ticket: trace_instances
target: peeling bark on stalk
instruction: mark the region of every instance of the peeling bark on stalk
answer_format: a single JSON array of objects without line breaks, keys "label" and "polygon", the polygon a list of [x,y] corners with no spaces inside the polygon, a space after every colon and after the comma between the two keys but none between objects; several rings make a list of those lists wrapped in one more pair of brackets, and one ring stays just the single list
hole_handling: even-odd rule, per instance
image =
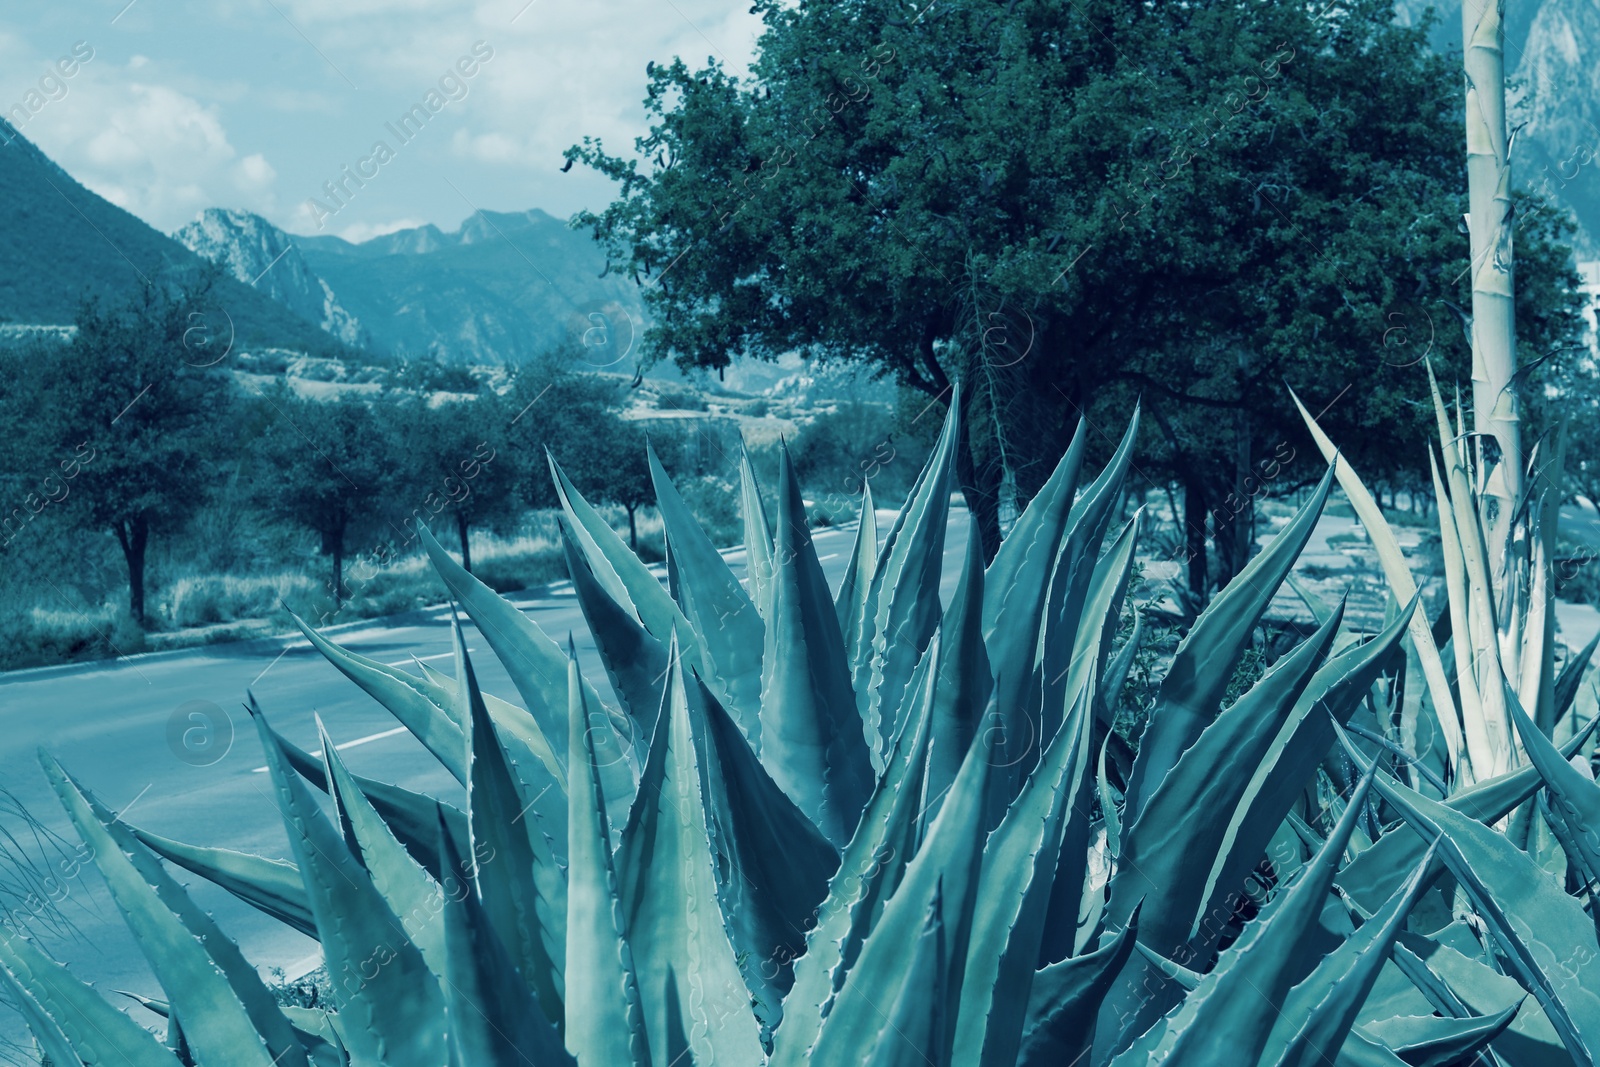
[{"label": "peeling bark on stalk", "polygon": [[1502,0],[1464,0],[1463,15],[1466,132],[1472,295],[1472,336],[1474,429],[1493,435],[1501,448],[1500,481],[1492,482],[1489,491],[1500,498],[1501,514],[1495,525],[1497,532],[1504,532],[1512,505],[1522,491],[1522,457],[1519,434],[1520,403],[1512,379],[1516,366],[1513,299],[1514,286],[1510,188],[1511,174],[1505,118]]}]

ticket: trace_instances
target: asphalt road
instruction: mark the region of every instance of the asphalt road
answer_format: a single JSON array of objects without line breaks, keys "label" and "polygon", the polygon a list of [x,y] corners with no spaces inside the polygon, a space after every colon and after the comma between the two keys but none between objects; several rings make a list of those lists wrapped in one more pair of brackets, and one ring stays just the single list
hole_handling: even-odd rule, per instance
[{"label": "asphalt road", "polygon": [[[35,752],[42,746],[128,822],[183,841],[288,858],[288,846],[263,767],[262,751],[242,704],[247,689],[253,690],[269,720],[286,738],[310,751],[319,748],[313,715],[320,715],[349,765],[358,773],[450,797],[460,788],[430,755],[380,707],[300,639],[230,644],[0,675],[0,785],[74,847],[77,840],[39,768]],[[78,931],[74,938],[47,933],[23,911],[17,925],[39,930],[48,950],[102,990],[125,989],[160,998],[162,994],[93,870],[55,890],[60,912]],[[453,674],[448,606],[331,629],[329,637],[357,653],[416,672],[412,656]],[[181,871],[197,901],[214,912],[251,961],[296,975],[317,964],[316,944]],[[574,636],[582,669],[604,694],[610,692],[577,602],[564,582],[539,594],[512,597],[552,637]],[[854,539],[854,528],[817,530],[813,540],[834,589],[842,579]],[[469,629],[468,646],[483,689],[516,702],[518,695],[488,648]],[[952,592],[966,550],[966,512],[956,507],[949,528],[944,564],[944,596]],[[16,1017],[0,1020],[0,1035],[15,1038],[22,1032]],[[736,574],[743,576],[743,550],[726,554]],[[21,821],[0,815],[0,827],[21,835]],[[894,515],[884,511],[879,519],[881,537]]]}]

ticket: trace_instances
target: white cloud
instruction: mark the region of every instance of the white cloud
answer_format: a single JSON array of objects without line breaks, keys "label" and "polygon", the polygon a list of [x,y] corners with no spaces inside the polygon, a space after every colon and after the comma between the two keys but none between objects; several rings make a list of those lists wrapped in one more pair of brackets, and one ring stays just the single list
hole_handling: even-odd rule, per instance
[{"label": "white cloud", "polygon": [[519,164],[529,164],[533,162],[533,154],[523,140],[507,133],[497,132],[473,134],[464,129],[457,129],[453,134],[450,147],[455,155],[475,161],[496,164],[514,163]]},{"label": "white cloud", "polygon": [[[472,207],[543,208],[557,215],[604,204],[615,189],[584,167],[561,174],[562,151],[587,136],[600,136],[609,151],[627,153],[642,130],[645,65],[681,55],[695,68],[716,55],[732,73],[745,73],[761,26],[745,0],[534,0],[275,0],[173,0],[154,7],[140,3],[94,43],[98,54],[70,83],[70,94],[36,114],[23,132],[80,181],[166,231],[182,225],[207,206],[253,210],[294,231],[306,228],[305,203],[384,138],[400,155],[342,211],[338,222],[368,235],[423,218],[450,229]],[[83,29],[68,19],[45,16],[31,32],[17,36],[0,16],[0,70],[23,74],[12,94],[23,92]],[[395,145],[385,126],[423,98],[480,41],[494,52],[417,140]]]},{"label": "white cloud", "polygon": [[276,171],[260,152],[241,156],[228,136],[219,111],[174,88],[147,81],[126,81],[131,69],[152,73],[149,65],[131,63],[120,71],[108,65],[96,69],[91,62],[71,81],[67,97],[36,117],[24,132],[84,185],[166,232],[180,227],[207,206],[231,206],[264,213],[274,209]]},{"label": "white cloud", "polygon": [[426,224],[426,220],[411,218],[405,218],[385,222],[373,223],[355,223],[340,230],[338,236],[350,242],[358,244],[371,239],[402,230],[416,228]]}]

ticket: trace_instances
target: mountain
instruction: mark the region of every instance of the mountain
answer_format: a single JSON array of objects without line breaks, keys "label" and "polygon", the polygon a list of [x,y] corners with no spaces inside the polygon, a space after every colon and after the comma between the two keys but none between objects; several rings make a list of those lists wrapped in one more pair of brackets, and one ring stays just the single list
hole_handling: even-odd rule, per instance
[{"label": "mountain", "polygon": [[313,273],[288,235],[259,216],[247,212],[210,208],[172,237],[203,258],[223,264],[234,278],[264,293],[339,340],[351,346],[363,346],[361,323],[339,303],[328,283]]},{"label": "mountain", "polygon": [[[1510,88],[1508,126],[1520,128],[1512,147],[1513,174],[1518,186],[1573,214],[1580,229],[1573,239],[1579,259],[1600,258],[1600,4],[1593,0],[1537,0],[1530,3],[1506,4],[1505,61]],[[1461,1],[1399,0],[1395,7],[1401,21],[1415,26],[1427,8],[1434,7],[1439,17],[1428,38],[1438,51],[1460,53],[1462,45]]]},{"label": "mountain", "polygon": [[[177,276],[199,270],[203,262],[186,247],[80,185],[7,122],[0,120],[0,289],[0,323],[51,325],[70,324],[85,298],[121,300],[158,269]],[[219,281],[213,297],[232,323],[237,344],[288,348],[319,354],[337,354],[342,348],[339,342],[279,302],[228,276]]]},{"label": "mountain", "polygon": [[413,358],[430,356],[454,363],[514,364],[564,344],[582,345],[605,336],[604,352],[625,352],[644,325],[637,287],[627,278],[605,275],[604,256],[588,235],[537,209],[518,213],[476,212],[449,234],[432,225],[398,231],[357,244],[333,236],[295,236],[293,240],[305,262],[364,327],[375,349]]}]

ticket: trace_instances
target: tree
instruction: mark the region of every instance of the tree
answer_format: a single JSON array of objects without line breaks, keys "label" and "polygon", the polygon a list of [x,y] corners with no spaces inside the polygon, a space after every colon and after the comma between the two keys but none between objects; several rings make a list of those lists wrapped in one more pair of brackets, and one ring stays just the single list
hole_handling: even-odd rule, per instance
[{"label": "tree", "polygon": [[230,379],[219,363],[210,332],[215,311],[210,302],[215,270],[184,280],[153,271],[123,304],[85,303],[76,318],[76,335],[46,372],[48,402],[43,405],[45,453],[65,459],[88,448],[94,459],[77,467],[73,488],[89,524],[113,532],[127,569],[130,615],[141,627],[146,623],[146,557],[151,536],[176,526],[205,499],[216,478],[234,399]]},{"label": "tree", "polygon": [[587,485],[591,476],[604,478],[610,455],[595,446],[602,424],[617,401],[618,381],[601,376],[573,372],[570,353],[556,352],[516,368],[502,400],[507,419],[505,435],[512,451],[521,499],[530,508],[548,508],[558,506],[546,456],[547,450],[578,484]]},{"label": "tree", "polygon": [[630,549],[638,550],[637,513],[639,508],[654,503],[655,493],[647,456],[647,435],[637,424],[623,419],[613,412],[607,412],[595,428],[599,431],[591,440],[587,466],[596,499],[622,506],[627,513]]},{"label": "tree", "polygon": [[517,489],[519,477],[507,445],[512,411],[491,391],[465,400],[431,401],[425,393],[408,398],[396,412],[401,438],[401,458],[406,468],[407,485],[402,498],[416,501],[404,522],[427,525],[434,517],[447,516],[457,536],[465,569],[471,570],[469,532],[473,527],[485,525],[503,527],[521,511]]},{"label": "tree", "polygon": [[[1248,557],[1249,481],[1303,430],[1282,389],[1287,381],[1342,434],[1366,461],[1419,441],[1426,413],[1406,406],[1426,388],[1423,369],[1388,351],[1398,324],[1438,323],[1441,377],[1467,376],[1466,350],[1449,340],[1447,300],[1464,305],[1459,90],[1450,63],[1427,50],[1426,29],[1396,26],[1391,3],[1119,2],[941,2],[912,16],[895,0],[795,5],[759,0],[767,28],[748,82],[676,61],[650,70],[645,102],[652,124],[627,160],[589,139],[567,153],[621,183],[616,202],[583,217],[617,268],[648,282],[647,355],[718,367],[740,353],[767,359],[786,352],[873,361],[934,400],[960,381],[964,420],[956,471],[989,553],[998,545],[1000,485],[1010,477],[1023,504],[1048,474],[1081,419],[1103,455],[1136,396],[1147,406],[1139,468],[1154,482],[1179,481],[1202,551],[1190,554],[1189,580],[1202,592],[1211,582],[1203,542],[1211,529],[1224,579]],[[1560,281],[1529,264],[1518,284],[1553,307],[1565,306]]]},{"label": "tree", "polygon": [[349,535],[362,525],[373,525],[383,506],[392,500],[397,467],[394,444],[392,407],[381,417],[372,403],[359,397],[318,400],[301,399],[279,382],[261,398],[273,418],[256,442],[256,479],[261,505],[272,514],[311,529],[320,536],[320,551],[331,558],[331,590],[337,607],[345,600],[344,561]]}]

